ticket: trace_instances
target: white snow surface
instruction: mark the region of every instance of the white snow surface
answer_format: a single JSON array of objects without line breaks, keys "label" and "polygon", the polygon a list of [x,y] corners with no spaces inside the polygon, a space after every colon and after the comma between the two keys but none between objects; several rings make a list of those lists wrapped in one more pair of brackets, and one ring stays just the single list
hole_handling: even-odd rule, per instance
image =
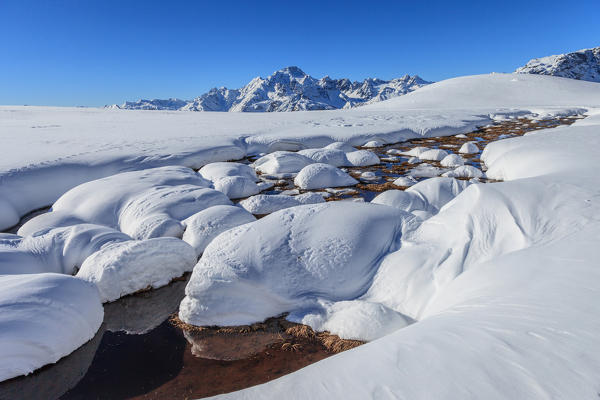
[{"label": "white snow surface", "polygon": [[334,187],[352,186],[358,183],[358,181],[345,172],[344,172],[337,168],[328,164],[318,163],[308,165],[301,170],[295,178],[294,181],[295,185],[303,189],[316,189]]},{"label": "white snow surface", "polygon": [[448,154],[449,153],[444,150],[436,149],[431,149],[418,154],[418,156],[421,160],[436,161],[440,161],[444,159]]},{"label": "white snow surface", "polygon": [[172,111],[141,111],[109,109],[11,106],[0,106],[0,135],[3,142],[0,164],[0,228],[7,228],[17,223],[19,217],[35,209],[52,204],[69,189],[82,183],[124,171],[170,165],[180,165],[197,168],[212,162],[240,159],[246,155],[279,150],[299,150],[303,148],[316,148],[340,141],[357,146],[373,138],[391,143],[417,137],[448,135],[468,132],[477,126],[490,123],[494,116],[526,114],[533,112],[543,115],[561,113],[600,105],[598,98],[598,84],[555,77],[524,74],[490,74],[456,78],[428,85],[404,96],[349,110],[283,113],[227,113],[211,112],[195,113]]},{"label": "white snow surface", "polygon": [[346,156],[349,162],[353,166],[358,167],[376,165],[380,163],[379,157],[374,153],[370,151],[366,150],[359,150],[355,151],[346,153]]},{"label": "white snow surface", "polygon": [[31,236],[23,237],[16,235],[0,237],[0,275],[9,274],[25,274],[50,272],[68,274],[74,274],[88,256],[99,250],[106,244],[131,240],[129,236],[108,227],[90,224],[79,224],[74,226],[55,228],[41,231]]},{"label": "white snow surface", "polygon": [[258,180],[255,172],[253,168],[245,164],[233,162],[214,162],[206,165],[199,169],[198,173],[207,180],[214,181],[224,177],[241,176],[245,177],[254,181]]},{"label": "white snow surface", "polygon": [[0,360],[0,381],[30,373],[46,364],[54,363],[91,339],[99,328],[103,319],[103,309],[95,286],[77,278],[61,274],[45,273],[41,274],[0,275]]},{"label": "white snow surface", "polygon": [[229,199],[236,199],[243,198],[254,195],[260,192],[260,188],[254,180],[244,176],[228,176],[222,178],[216,179],[213,183],[215,189],[225,194]]},{"label": "white snow surface", "polygon": [[488,144],[482,156],[488,168],[488,176],[506,182],[471,185],[442,208],[439,213],[403,235],[400,249],[385,257],[368,291],[359,300],[383,305],[418,321],[380,339],[309,366],[297,372],[259,386],[219,398],[303,397],[384,398],[483,398],[490,399],[523,398],[563,399],[597,397],[600,377],[600,302],[600,278],[598,241],[600,237],[600,178],[597,172],[600,147],[600,113],[593,111],[589,117],[574,124]]},{"label": "white snow surface", "polygon": [[293,310],[297,316],[302,310],[316,307],[319,300],[334,301],[355,299],[366,290],[382,256],[396,248],[403,230],[415,219],[408,214],[393,208],[365,203],[345,202],[332,202],[323,204],[297,206],[276,212],[257,221],[224,232],[209,244],[196,267],[186,288],[186,297],[181,303],[179,315],[183,321],[196,325],[238,325],[259,322],[269,317]]},{"label": "white snow surface", "polygon": [[136,239],[164,236],[181,237],[184,229],[180,221],[201,210],[214,205],[232,204],[226,195],[219,191],[207,188],[211,184],[192,170],[184,167],[163,167],[123,173],[82,184],[68,191],[54,203],[50,212],[34,217],[22,226],[17,233],[26,236],[47,228],[73,225],[80,223],[92,223],[118,229]]},{"label": "white snow surface", "polygon": [[464,161],[462,157],[456,154],[449,154],[440,161],[441,166],[446,167],[456,167],[464,165]]},{"label": "white snow surface", "polygon": [[336,167],[345,166],[349,165],[349,162],[344,151],[338,149],[324,148],[320,148],[316,149],[310,149],[300,150],[298,153],[303,155],[311,159],[317,163],[324,163],[332,165]]},{"label": "white snow surface", "polygon": [[463,165],[458,167],[451,171],[447,172],[441,175],[445,177],[464,178],[480,178],[484,176],[484,173],[479,169],[471,165]]},{"label": "white snow surface", "polygon": [[275,151],[264,156],[255,161],[254,165],[257,171],[266,174],[271,174],[294,173],[299,172],[304,167],[314,162],[312,159],[304,155],[298,153],[287,151]]},{"label": "white snow surface", "polygon": [[[417,137],[459,134],[498,119],[533,114],[538,118],[586,112],[591,116],[572,125],[488,144],[482,155],[488,177],[506,182],[472,185],[447,178],[428,179],[407,190],[427,199],[428,211],[414,210],[428,218],[416,218],[392,207],[349,202],[293,207],[224,232],[211,241],[195,270],[180,314],[198,324],[254,322],[292,309],[297,320],[312,315],[340,334],[374,338],[393,330],[399,316],[410,325],[352,351],[335,356],[279,379],[230,396],[254,397],[435,398],[595,398],[600,380],[600,323],[598,253],[600,203],[597,155],[600,151],[600,84],[560,78],[522,74],[493,74],[457,78],[430,85],[405,96],[352,110],[280,114],[232,114],[134,111],[0,106],[0,132],[3,142],[0,160],[0,222],[3,227],[13,226],[24,213],[57,201],[51,212],[33,219],[18,232],[25,238],[2,234],[1,239],[21,243],[55,228],[93,223],[120,230],[137,238],[166,235],[182,236],[186,218],[213,205],[232,203],[221,193],[208,188],[212,183],[184,167],[166,167],[171,172],[126,172],[138,177],[110,183],[92,180],[127,171],[173,165],[197,168],[211,162],[239,159],[249,154],[322,147],[339,140],[355,146],[373,140],[390,143]],[[177,238],[120,241],[118,237],[85,259],[84,265],[96,255],[111,276],[120,270],[147,276],[133,260],[142,260],[153,240],[180,243],[195,260],[195,251]],[[360,329],[365,315],[373,315],[376,330]],[[68,259],[85,256],[87,246],[75,247]],[[165,271],[149,280],[150,287],[172,273]],[[341,301],[350,301],[357,312],[347,312]],[[77,264],[54,262],[66,271]],[[67,353],[81,343],[71,340]],[[41,274],[29,274],[11,276],[37,278]],[[165,266],[148,262],[154,271]],[[37,333],[28,329],[20,335]]]},{"label": "white snow surface", "polygon": [[192,247],[183,241],[175,238],[155,238],[144,240],[133,240],[109,244],[86,258],[76,276],[84,280],[94,283],[98,288],[102,302],[113,301],[121,297],[149,287],[156,288],[166,285],[174,278],[178,277],[193,269],[196,262],[196,252]]},{"label": "white snow surface", "polygon": [[243,224],[255,221],[256,219],[252,214],[240,207],[227,205],[217,205],[201,211],[185,219],[182,223],[186,226],[182,240],[191,245],[195,249],[197,257],[201,254],[209,243],[217,236],[224,231]]},{"label": "white snow surface", "polygon": [[460,147],[459,152],[459,153],[464,154],[471,154],[478,153],[479,149],[475,142],[466,142]]}]

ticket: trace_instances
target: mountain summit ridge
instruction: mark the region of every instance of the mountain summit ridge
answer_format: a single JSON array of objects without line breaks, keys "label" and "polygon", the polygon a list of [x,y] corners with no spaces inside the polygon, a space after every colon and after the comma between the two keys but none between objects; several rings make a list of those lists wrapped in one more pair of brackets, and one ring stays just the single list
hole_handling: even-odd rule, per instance
[{"label": "mountain summit ridge", "polygon": [[543,57],[530,60],[525,66],[519,68],[514,72],[557,76],[581,80],[596,82],[600,82],[600,46],[594,48],[584,49],[573,52]]},{"label": "mountain summit ridge", "polygon": [[349,108],[384,100],[406,94],[432,82],[425,81],[417,75],[407,75],[387,81],[375,78],[368,78],[362,81],[351,81],[345,78],[339,79],[332,79],[328,76],[317,79],[307,74],[296,66],[289,66],[276,71],[266,78],[256,77],[241,89],[214,88],[190,101],[175,98],[147,100],[143,99],[118,105],[106,106],[111,108],[145,110],[225,111],[234,112],[266,112],[320,110],[328,110]]}]

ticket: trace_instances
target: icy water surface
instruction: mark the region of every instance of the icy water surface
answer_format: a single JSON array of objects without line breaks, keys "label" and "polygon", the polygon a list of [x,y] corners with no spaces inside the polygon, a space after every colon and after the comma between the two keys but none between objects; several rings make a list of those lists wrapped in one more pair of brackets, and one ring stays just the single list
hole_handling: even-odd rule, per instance
[{"label": "icy water surface", "polygon": [[[103,325],[92,340],[54,365],[47,366],[26,377],[21,377],[0,383],[0,399],[160,399],[164,398],[175,399],[197,398],[234,391],[265,382],[296,370],[335,353],[317,341],[287,335],[281,319],[268,321],[258,328],[244,331],[208,330],[193,331],[187,330],[171,320],[183,298],[188,276],[163,288],[129,296],[105,305],[105,316]],[[380,157],[382,163],[376,166],[346,169],[361,182],[356,187],[327,190],[328,201],[354,198],[369,201],[382,190],[403,189],[391,183],[398,177],[403,176],[419,165],[425,163],[440,169],[439,174],[452,168],[442,168],[438,162],[428,161],[410,164],[407,157],[395,154],[419,146],[446,150],[455,154],[464,142],[475,141],[481,151],[489,141],[520,135],[535,130],[570,124],[582,116],[573,116],[544,120],[512,119],[479,129],[462,137],[421,138],[370,149]],[[295,189],[292,179],[280,179],[275,187],[263,193],[277,194]],[[462,156],[468,164],[481,168],[480,153]],[[367,171],[373,172],[367,180],[360,175]],[[428,179],[420,176],[417,180]]]}]

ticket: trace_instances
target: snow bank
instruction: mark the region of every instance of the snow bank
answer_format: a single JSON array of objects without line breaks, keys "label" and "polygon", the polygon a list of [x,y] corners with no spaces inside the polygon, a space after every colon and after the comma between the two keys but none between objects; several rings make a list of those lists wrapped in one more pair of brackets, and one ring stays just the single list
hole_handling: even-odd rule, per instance
[{"label": "snow bank", "polygon": [[182,237],[183,229],[180,221],[197,212],[214,205],[231,204],[230,200],[221,192],[205,187],[211,184],[190,169],[182,167],[163,167],[153,169],[123,173],[83,184],[72,189],[63,195],[53,206],[51,212],[35,217],[23,225],[18,232],[21,236],[30,235],[45,228],[73,225],[79,223],[93,223],[118,229],[136,239],[164,236]]},{"label": "snow bank", "polygon": [[303,168],[294,179],[294,184],[302,189],[316,189],[332,187],[352,186],[359,182],[346,173],[328,164],[316,163],[315,164],[311,164]]},{"label": "snow bank", "polygon": [[434,149],[431,149],[418,154],[418,156],[421,160],[436,161],[440,161],[444,159],[448,154],[449,153],[444,150]]},{"label": "snow bank", "polygon": [[316,298],[331,301],[354,299],[365,291],[381,257],[396,246],[405,225],[413,219],[407,214],[389,207],[349,202],[335,202],[323,204],[300,206],[279,211],[252,223],[226,231],[211,242],[196,266],[186,290],[186,296],[181,305],[179,315],[185,322],[196,325],[236,325],[252,323],[289,311],[297,311],[315,303]]},{"label": "snow bank", "polygon": [[479,149],[475,142],[466,142],[460,147],[459,152],[459,153],[464,154],[471,154],[478,153]]},{"label": "snow bank", "polygon": [[208,164],[202,167],[198,172],[201,176],[208,180],[213,181],[226,177],[239,176],[245,177],[255,182],[257,178],[256,174],[253,168],[245,164],[233,162],[217,162]]},{"label": "snow bank", "polygon": [[256,184],[254,180],[244,176],[229,176],[214,180],[214,188],[223,193],[230,199],[235,199],[242,198],[254,195],[260,192],[260,187]]},{"label": "snow bank", "polygon": [[359,150],[355,151],[346,153],[346,157],[351,165],[356,167],[376,165],[380,163],[380,160],[376,154],[370,151],[366,150]]},{"label": "snow bank", "polygon": [[479,169],[473,166],[469,165],[464,165],[458,167],[451,171],[447,172],[441,175],[445,177],[462,178],[479,178],[484,176],[483,172]]},{"label": "snow bank", "polygon": [[357,340],[370,341],[377,339],[409,325],[413,320],[397,312],[378,303],[374,303],[358,300],[321,304],[323,311],[311,312],[303,317],[300,322],[311,327],[319,332],[326,331],[344,338]]},{"label": "snow bank", "polygon": [[318,149],[308,149],[299,151],[298,154],[304,155],[312,160],[317,163],[323,163],[332,165],[336,167],[345,166],[349,164],[349,162],[344,151],[338,149],[324,148]]},{"label": "snow bank", "polygon": [[60,274],[29,274],[25,275],[0,275],[0,361],[0,381],[29,373],[47,364],[53,363],[67,355],[92,338],[101,325],[103,318],[103,311],[97,290],[94,286],[80,279]]},{"label": "snow bank", "polygon": [[183,235],[183,240],[192,246],[195,250],[198,256],[202,253],[211,240],[223,232],[231,228],[251,222],[257,219],[247,211],[239,207],[226,205],[210,207],[185,219],[183,223],[186,227],[185,231]]},{"label": "snow bank", "polygon": [[25,274],[49,272],[61,273],[70,275],[74,274],[88,256],[99,250],[106,244],[131,240],[129,236],[110,228],[91,224],[81,224],[73,226],[57,228],[41,231],[32,236],[22,237],[15,235],[6,235],[0,238],[0,275],[7,274]]},{"label": "snow bank", "polygon": [[329,149],[343,150],[345,153],[356,151],[357,149],[345,142],[333,142],[324,147],[324,148]]},{"label": "snow bank", "polygon": [[446,167],[450,167],[452,168],[464,165],[464,161],[461,156],[460,156],[456,154],[449,154],[440,161],[441,166]]},{"label": "snow bank", "polygon": [[260,158],[253,163],[256,170],[264,174],[296,173],[306,166],[314,162],[313,160],[301,154],[287,151],[276,151]]},{"label": "snow bank", "polygon": [[149,287],[156,288],[166,285],[174,278],[181,276],[186,272],[191,271],[196,261],[196,254],[193,248],[182,240],[171,238],[155,238],[140,241],[134,240],[109,244],[86,259],[78,272],[77,277],[95,284],[98,288],[102,302],[113,301],[121,297]]}]

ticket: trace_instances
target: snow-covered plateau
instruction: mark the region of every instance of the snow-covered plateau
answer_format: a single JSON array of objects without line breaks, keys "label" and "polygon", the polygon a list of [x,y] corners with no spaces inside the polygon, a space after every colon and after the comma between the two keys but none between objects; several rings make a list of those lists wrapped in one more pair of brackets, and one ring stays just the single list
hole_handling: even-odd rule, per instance
[{"label": "snow-covered plateau", "polygon": [[[102,321],[102,304],[141,289],[161,286],[194,268],[178,313],[181,320],[194,325],[244,325],[287,313],[288,319],[347,338],[370,342],[277,379],[222,398],[562,398],[597,398],[600,388],[600,249],[600,159],[600,83],[529,74],[492,74],[457,78],[428,85],[403,96],[354,109],[289,113],[227,113],[0,106],[0,229],[8,230],[29,212],[51,205],[49,211],[26,221],[15,234],[0,233],[0,380],[25,374],[65,356],[90,339]],[[358,185],[349,168],[383,162],[371,149],[415,138],[466,134],[483,125],[525,117],[537,120],[578,114],[587,116],[573,124],[481,145],[389,151],[389,157],[414,157],[425,180],[413,173],[393,178],[406,190],[387,190],[370,202],[323,202],[324,198]],[[256,193],[286,180],[296,182],[296,188],[273,195]],[[377,179],[374,171],[365,171],[359,180]],[[483,171],[472,165],[472,156],[482,160]],[[501,182],[481,184],[483,177]],[[299,193],[316,187],[319,193]]]}]

